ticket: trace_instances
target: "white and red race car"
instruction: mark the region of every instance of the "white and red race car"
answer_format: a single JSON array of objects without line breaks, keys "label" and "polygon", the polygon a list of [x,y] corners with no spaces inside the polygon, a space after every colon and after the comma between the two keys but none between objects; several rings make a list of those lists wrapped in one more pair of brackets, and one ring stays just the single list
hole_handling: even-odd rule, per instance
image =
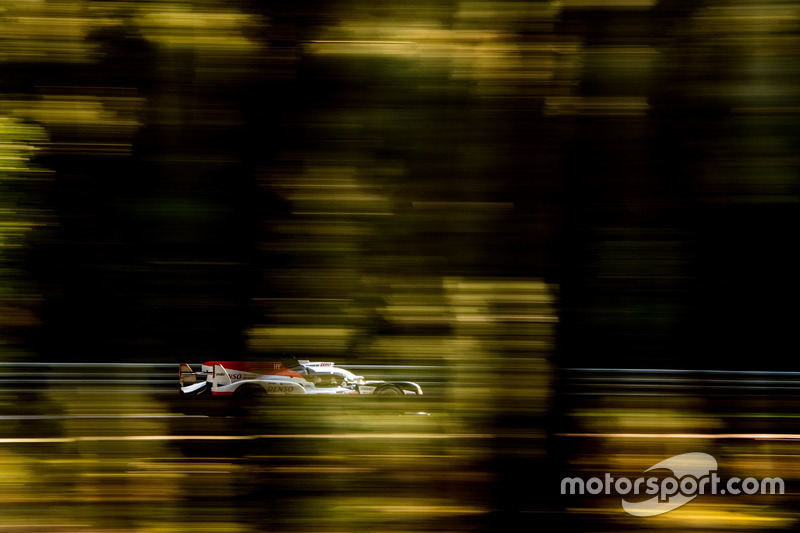
[{"label": "white and red race car", "polygon": [[179,371],[180,389],[183,394],[197,394],[230,395],[241,398],[250,398],[271,395],[316,394],[338,395],[345,394],[390,395],[423,395],[421,387],[417,383],[401,381],[369,381],[347,370],[337,367],[331,362],[314,362],[294,359],[290,361],[264,362],[210,361],[203,364],[199,372],[193,370],[188,364],[182,363]]}]

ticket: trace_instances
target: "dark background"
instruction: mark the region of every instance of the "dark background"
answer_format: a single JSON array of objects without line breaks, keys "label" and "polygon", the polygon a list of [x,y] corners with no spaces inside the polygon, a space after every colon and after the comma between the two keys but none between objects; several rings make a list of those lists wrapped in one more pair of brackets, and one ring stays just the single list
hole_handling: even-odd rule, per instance
[{"label": "dark background", "polygon": [[[752,45],[725,26],[728,6],[667,1],[650,8],[606,9],[566,7],[544,17],[534,3],[512,3],[480,18],[468,17],[454,4],[439,1],[415,16],[402,5],[319,2],[238,4],[235,8],[249,17],[246,27],[231,29],[258,48],[247,51],[164,45],[132,8],[113,11],[114,26],[84,29],[91,60],[70,61],[59,56],[7,57],[0,82],[9,114],[40,125],[49,137],[35,163],[51,171],[46,182],[25,185],[32,206],[48,216],[48,223],[27,235],[24,253],[16,258],[41,297],[33,308],[36,322],[19,340],[34,360],[145,361],[249,357],[245,333],[252,325],[280,323],[282,310],[256,304],[254,298],[310,296],[316,287],[282,284],[279,273],[304,268],[320,279],[343,264],[366,275],[544,279],[559,287],[558,363],[564,366],[791,369],[793,307],[797,297],[797,110],[796,56],[788,44],[798,39],[791,23],[764,28],[739,21]],[[319,222],[320,216],[296,214],[271,177],[296,175],[311,162],[357,168],[362,185],[385,193],[395,214],[392,220],[357,218],[374,229],[369,237],[350,237],[354,252],[331,254],[308,242],[290,251],[269,243],[304,236],[279,234],[275,221]],[[447,61],[427,61],[424,47],[415,55],[315,54],[308,42],[332,35],[349,21],[400,26],[422,21],[450,32],[493,31],[504,55],[485,60],[489,68],[461,78]],[[119,101],[136,125],[58,122],[14,106],[57,97],[101,101],[109,113]],[[614,109],[551,113],[556,99],[639,99],[647,110],[629,115]],[[466,204],[459,212],[411,208],[417,202],[495,202],[513,207],[488,214]],[[374,168],[387,161],[402,168],[402,175],[383,176]],[[35,36],[5,36],[8,45],[35,44]],[[549,67],[545,81],[528,81],[526,75]],[[358,312],[369,322],[375,306],[367,301]],[[101,146],[116,142],[126,147],[114,154]]]}]

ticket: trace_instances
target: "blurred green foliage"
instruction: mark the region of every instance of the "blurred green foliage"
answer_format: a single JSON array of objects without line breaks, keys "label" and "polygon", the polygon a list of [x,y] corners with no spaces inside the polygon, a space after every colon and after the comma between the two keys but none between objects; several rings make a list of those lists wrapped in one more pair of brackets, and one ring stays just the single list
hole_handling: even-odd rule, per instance
[{"label": "blurred green foliage", "polygon": [[[788,480],[797,478],[793,443],[719,445],[712,432],[790,431],[796,405],[776,392],[737,399],[717,394],[713,378],[571,376],[573,367],[795,369],[791,358],[798,291],[797,202],[799,108],[798,5],[790,2],[628,0],[363,2],[359,1],[70,1],[2,2],[0,22],[0,362],[31,363],[33,367],[4,366],[0,396],[0,530],[108,531],[506,531],[640,528],[610,512],[571,507],[555,497],[552,483],[564,472],[639,470],[696,443],[717,449],[736,470],[772,473],[781,465]],[[276,403],[241,418],[187,418],[151,380],[117,367],[65,368],[48,364],[269,359],[282,352],[341,363],[426,368],[433,393],[421,403]],[[790,529],[794,512],[750,499],[735,506],[722,500],[657,523],[654,528]],[[700,432],[688,442],[619,438],[619,433]],[[793,383],[755,384],[735,378],[737,394],[751,386],[786,391]]]}]

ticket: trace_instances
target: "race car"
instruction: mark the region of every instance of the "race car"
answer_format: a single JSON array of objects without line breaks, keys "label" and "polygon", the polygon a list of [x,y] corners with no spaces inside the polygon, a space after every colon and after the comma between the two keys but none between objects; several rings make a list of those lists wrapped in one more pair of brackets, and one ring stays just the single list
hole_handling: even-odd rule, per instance
[{"label": "race car", "polygon": [[388,382],[367,380],[347,370],[334,366],[334,362],[315,362],[293,359],[271,362],[212,361],[201,364],[201,371],[194,371],[189,364],[181,363],[179,371],[180,389],[182,394],[193,394],[230,395],[240,398],[248,398],[272,395],[314,394],[340,395],[347,394],[376,395],[423,395],[421,387],[417,383],[402,381],[394,381]]}]

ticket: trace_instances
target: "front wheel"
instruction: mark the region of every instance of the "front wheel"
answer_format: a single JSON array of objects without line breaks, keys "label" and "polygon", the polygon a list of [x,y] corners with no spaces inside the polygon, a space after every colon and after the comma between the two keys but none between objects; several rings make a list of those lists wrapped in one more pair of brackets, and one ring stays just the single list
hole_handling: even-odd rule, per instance
[{"label": "front wheel", "polygon": [[393,396],[397,396],[404,395],[403,391],[398,387],[394,385],[389,385],[379,388],[375,393],[376,395]]}]

